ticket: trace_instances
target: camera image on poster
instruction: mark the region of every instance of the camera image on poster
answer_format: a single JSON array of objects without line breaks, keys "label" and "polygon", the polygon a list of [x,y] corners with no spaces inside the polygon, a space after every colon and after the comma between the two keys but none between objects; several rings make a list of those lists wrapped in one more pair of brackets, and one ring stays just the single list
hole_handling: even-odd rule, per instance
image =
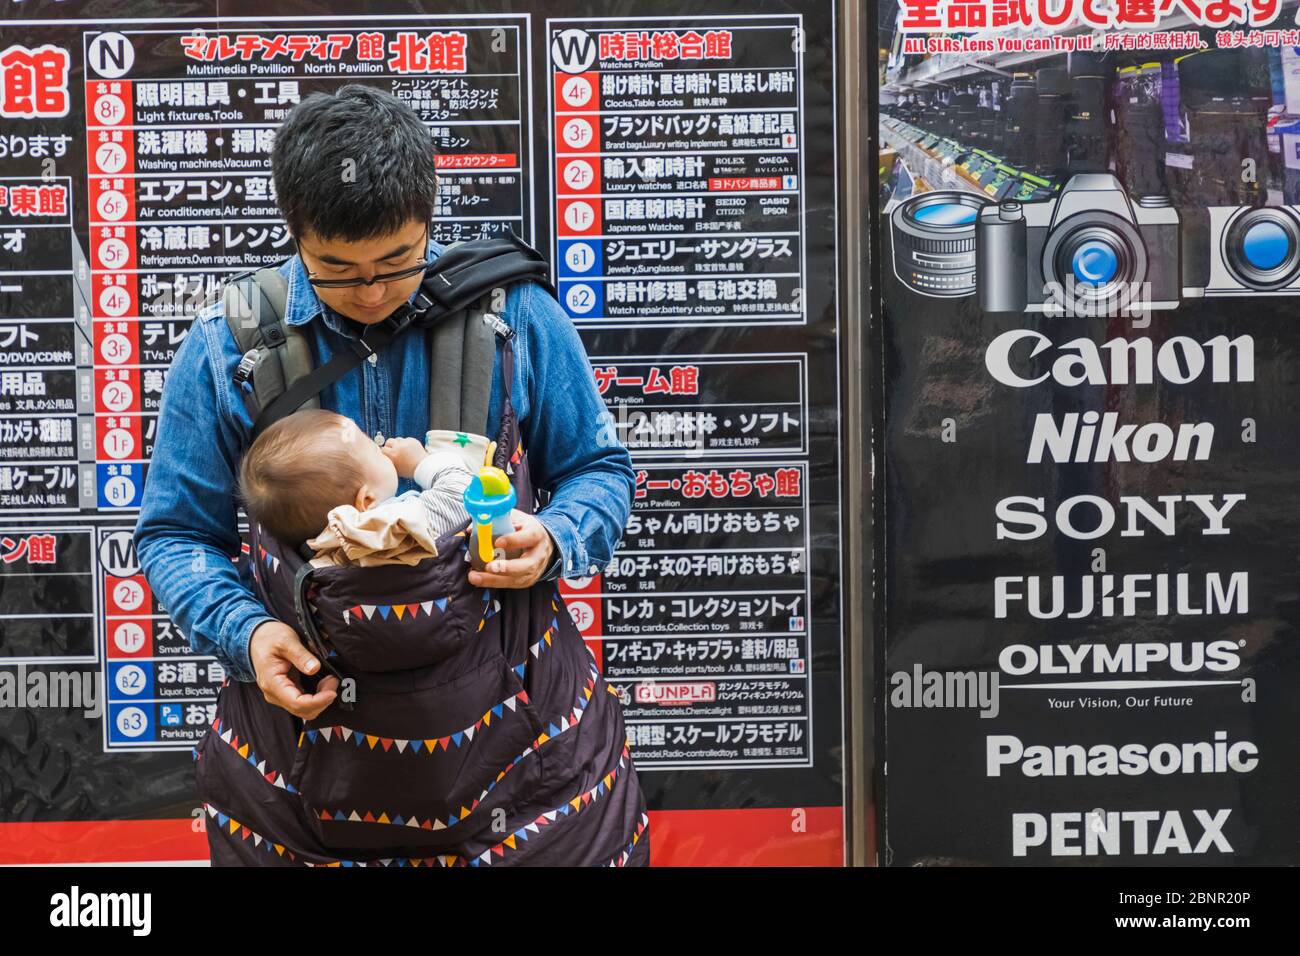
[{"label": "camera image on poster", "polygon": [[[1152,50],[1073,48],[1067,42],[1035,55],[946,56],[909,53],[904,36],[932,41],[936,34],[895,30],[909,7],[895,3],[882,10],[880,23],[892,39],[883,73],[880,133],[886,160],[908,170],[903,195],[886,183],[894,275],[914,293],[944,297],[977,293],[984,311],[1082,312],[1097,315],[1175,308],[1183,297],[1292,294],[1300,270],[1300,52],[1288,45]],[[954,206],[997,205],[972,223]],[[971,274],[962,263],[968,255],[979,263]]]},{"label": "camera image on poster", "polygon": [[1199,228],[1194,247],[1201,257],[1192,260],[1196,267],[1197,289],[1202,295],[1283,294],[1300,294],[1300,209],[1294,206],[1273,206],[1208,207],[1193,223]]},{"label": "camera image on poster", "polygon": [[1027,204],[1008,199],[980,213],[977,224],[977,281],[980,307],[987,312],[1062,312],[1110,314],[1125,305],[1167,309],[1177,307],[1180,288],[1178,269],[1179,221],[1167,198],[1153,195],[1132,202],[1114,176],[1106,174],[1079,174],[1070,178],[1056,198]]},{"label": "camera image on poster", "polygon": [[976,192],[934,191],[919,194],[896,206],[891,215],[894,255],[892,262],[897,278],[914,292],[935,297],[967,296],[974,292],[976,271],[975,238],[977,216],[988,201]]}]

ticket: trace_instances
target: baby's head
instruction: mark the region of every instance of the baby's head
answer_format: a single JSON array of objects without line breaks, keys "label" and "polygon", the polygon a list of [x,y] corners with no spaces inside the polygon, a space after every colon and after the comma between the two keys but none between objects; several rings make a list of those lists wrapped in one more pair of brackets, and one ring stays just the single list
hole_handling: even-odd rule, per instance
[{"label": "baby's head", "polygon": [[279,539],[294,546],[319,534],[325,527],[331,509],[348,503],[361,511],[396,494],[398,473],[391,460],[346,416],[320,409],[303,409],[273,423],[253,443],[241,461],[238,489],[248,517]]}]

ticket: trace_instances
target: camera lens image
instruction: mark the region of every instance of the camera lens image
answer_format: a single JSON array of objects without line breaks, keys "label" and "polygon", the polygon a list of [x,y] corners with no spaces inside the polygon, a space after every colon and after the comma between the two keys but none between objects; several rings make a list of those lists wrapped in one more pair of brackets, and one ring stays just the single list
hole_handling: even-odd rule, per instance
[{"label": "camera lens image", "polygon": [[1040,175],[1059,176],[1066,167],[1066,141],[1065,130],[1067,99],[1070,89],[1067,71],[1062,68],[1043,68],[1036,71],[1036,100],[1033,119],[1035,133],[1033,163]]},{"label": "camera lens image", "polygon": [[1270,154],[1268,139],[1268,115],[1271,99],[1268,55],[1264,49],[1205,50],[1175,58],[1176,92],[1187,141],[1176,150],[1185,156],[1182,166],[1170,165],[1172,195],[1180,205],[1262,205],[1260,178],[1241,176],[1242,159],[1252,157],[1262,164]]},{"label": "camera lens image", "polygon": [[1097,286],[1112,282],[1120,270],[1120,258],[1116,251],[1110,244],[1098,239],[1089,239],[1078,246],[1072,254],[1070,263],[1072,271],[1077,281]]},{"label": "camera lens image", "polygon": [[1114,84],[1115,122],[1114,173],[1132,195],[1165,194],[1165,122],[1163,110],[1164,79],[1161,64],[1153,63],[1140,67],[1130,66],[1118,70]]},{"label": "camera lens image", "polygon": [[1276,268],[1287,260],[1291,252],[1290,237],[1282,227],[1272,222],[1263,222],[1252,226],[1243,236],[1241,241],[1242,255],[1253,268],[1267,271]]},{"label": "camera lens image", "polygon": [[1222,260],[1236,279],[1249,288],[1267,290],[1280,288],[1290,283],[1300,271],[1300,221],[1293,210],[1279,206],[1242,209],[1232,220],[1223,234]]},{"label": "camera lens image", "polygon": [[1069,173],[1101,173],[1107,171],[1107,146],[1108,128],[1105,122],[1107,71],[1103,54],[1076,51],[1068,56],[1068,64],[1071,92],[1070,99],[1071,107],[1065,120],[1067,167]]},{"label": "camera lens image", "polygon": [[935,297],[966,296],[975,292],[975,229],[979,211],[989,201],[978,194],[954,191],[935,191],[914,196],[896,207],[891,214],[894,271],[900,281],[916,292]]},{"label": "camera lens image", "polygon": [[1033,121],[1037,98],[1036,88],[1033,76],[1027,73],[1015,73],[1005,107],[1005,124],[1002,137],[1008,163],[1017,167],[1028,166],[1034,141]]},{"label": "camera lens image", "polygon": [[1127,244],[1115,233],[1096,228],[1091,228],[1081,231],[1062,244],[1058,253],[1056,276],[1073,276],[1076,285],[1087,285],[1092,293],[1103,294],[1110,283],[1128,278],[1133,269],[1134,259]]},{"label": "camera lens image", "polygon": [[1121,286],[1143,280],[1146,268],[1146,258],[1141,239],[1131,225],[1121,220],[1099,213],[1081,225],[1073,229],[1067,228],[1048,239],[1047,256],[1051,266],[1048,277],[1066,286],[1076,302],[1102,302],[1111,298]]},{"label": "camera lens image", "polygon": [[932,204],[918,208],[912,215],[913,220],[919,223],[941,226],[966,225],[974,222],[976,212],[964,204],[955,202],[947,202],[940,204]]}]

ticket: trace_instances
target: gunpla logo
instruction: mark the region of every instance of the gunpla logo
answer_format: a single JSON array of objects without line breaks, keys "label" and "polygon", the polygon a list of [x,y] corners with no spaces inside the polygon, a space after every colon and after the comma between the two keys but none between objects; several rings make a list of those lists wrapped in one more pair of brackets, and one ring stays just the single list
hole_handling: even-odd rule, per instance
[{"label": "gunpla logo", "polygon": [[890,677],[890,705],[896,708],[951,708],[956,709],[979,708],[981,718],[995,718],[999,712],[999,673],[994,671],[925,671],[918,662],[910,671],[904,670],[894,672]]}]

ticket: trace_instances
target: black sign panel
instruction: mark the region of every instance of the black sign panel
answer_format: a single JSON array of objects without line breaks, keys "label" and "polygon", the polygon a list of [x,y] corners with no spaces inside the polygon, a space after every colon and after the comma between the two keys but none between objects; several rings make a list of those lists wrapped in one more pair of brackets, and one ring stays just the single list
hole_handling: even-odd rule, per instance
[{"label": "black sign panel", "polygon": [[883,522],[886,671],[880,677],[886,749],[885,861],[894,865],[995,864],[1161,865],[1294,864],[1300,857],[1296,809],[1300,667],[1296,570],[1300,549],[1300,451],[1293,432],[1300,235],[1293,161],[1280,151],[1297,101],[1292,50],[1261,30],[1239,47],[1227,31],[1191,28],[1203,48],[1192,55],[1159,32],[1011,29],[1007,46],[992,31],[964,31],[947,46],[915,22],[921,3],[889,3],[879,9],[880,216],[876,223],[883,311],[877,316],[885,370]]}]

